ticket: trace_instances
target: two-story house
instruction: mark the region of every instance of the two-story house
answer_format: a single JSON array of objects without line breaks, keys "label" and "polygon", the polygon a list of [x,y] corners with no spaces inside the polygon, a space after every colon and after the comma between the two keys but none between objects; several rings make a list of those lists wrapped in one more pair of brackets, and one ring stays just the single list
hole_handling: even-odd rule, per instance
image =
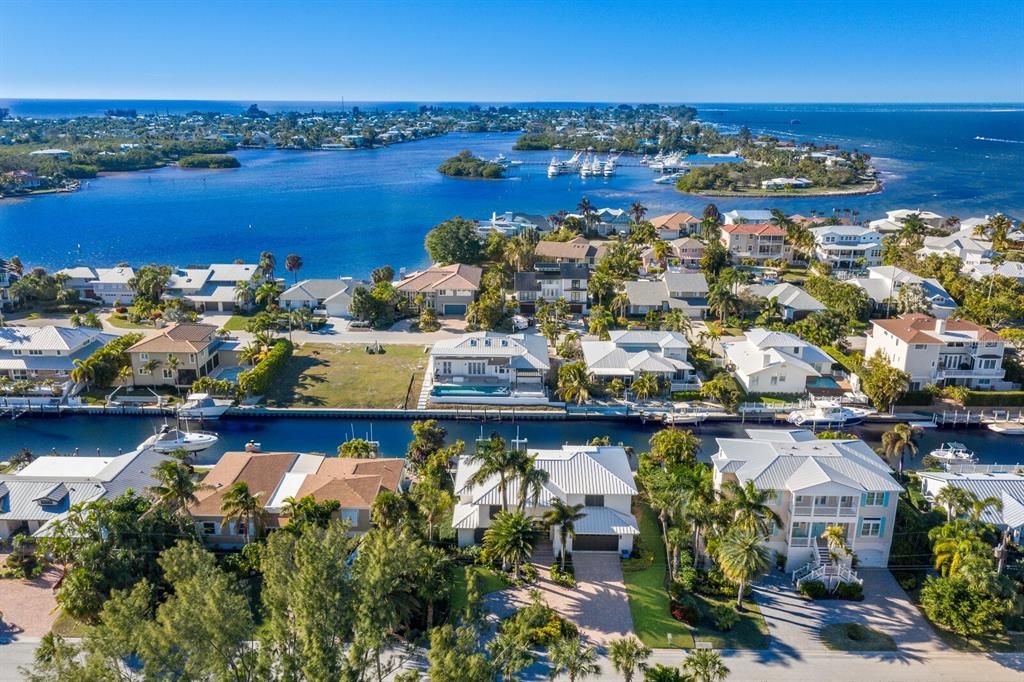
[{"label": "two-story house", "polygon": [[810,228],[815,240],[815,254],[818,260],[829,263],[834,270],[847,270],[882,265],[882,235],[878,231],[855,225],[835,225]]},{"label": "two-story house", "polygon": [[535,258],[538,265],[557,263],[581,263],[593,267],[605,253],[607,249],[603,244],[592,243],[583,236],[577,236],[571,240],[564,242],[545,240],[538,242],[534,251]]},{"label": "two-story house", "polygon": [[717,438],[718,451],[712,458],[715,489],[722,490],[729,481],[742,485],[752,481],[755,488],[773,494],[768,505],[782,519],[782,528],[774,527],[763,541],[767,549],[785,558],[785,570],[805,578],[830,559],[822,535],[829,526],[838,526],[844,529],[847,546],[855,553],[859,566],[884,568],[887,564],[894,530],[896,509],[901,486],[893,479],[890,467],[865,443],[859,439],[821,440],[807,430],[747,429],[747,438]]},{"label": "two-story house", "polygon": [[514,276],[514,295],[519,304],[519,311],[525,314],[532,314],[536,312],[537,301],[553,302],[563,297],[569,305],[569,309],[572,313],[585,314],[588,310],[588,285],[591,271],[587,264],[563,262],[561,263],[542,263],[537,265],[535,272],[517,272]]},{"label": "two-story house", "polygon": [[699,387],[693,367],[687,360],[689,344],[685,337],[676,331],[615,330],[610,332],[610,341],[583,341],[581,345],[588,372],[598,380],[622,379],[627,385],[644,373],[653,374],[676,390],[688,390]]},{"label": "two-story house", "polygon": [[1019,544],[1024,538],[1024,472],[1020,465],[995,465],[983,467],[978,471],[918,471],[923,494],[937,506],[936,499],[945,488],[952,487],[971,493],[979,500],[991,497],[999,500],[1001,504],[985,506],[980,517],[981,523],[990,524],[1001,531],[1008,531],[1012,541]]},{"label": "two-story house", "polygon": [[55,275],[61,275],[65,280],[64,287],[77,292],[81,298],[89,298],[93,299],[97,298],[94,288],[94,283],[97,278],[97,273],[93,268],[86,266],[72,266],[58,271]]},{"label": "two-story house", "polygon": [[734,209],[722,214],[722,221],[724,225],[733,225],[753,223],[768,223],[773,217],[770,210],[760,209]]},{"label": "two-story house", "polygon": [[936,278],[923,278],[896,266],[877,266],[869,268],[867,277],[852,278],[846,281],[863,289],[868,295],[876,312],[887,315],[897,309],[900,291],[904,286],[915,286],[920,288],[921,293],[930,307],[930,312],[934,317],[948,318],[959,306]]},{"label": "two-story house", "polygon": [[[528,495],[524,513],[533,518],[542,518],[551,508],[552,500],[558,499],[569,505],[583,504],[583,518],[575,523],[575,536],[568,538],[566,550],[570,552],[614,552],[626,557],[632,552],[634,536],[639,535],[638,522],[631,512],[633,497],[638,493],[625,450],[620,446],[563,445],[561,449],[530,451],[535,467],[548,473],[548,480],[543,484],[540,496],[535,501]],[[470,483],[479,468],[479,462],[468,456],[459,457],[455,483],[456,506],[453,513],[452,526],[456,529],[459,547],[482,543],[486,531],[502,508],[503,500],[499,488],[499,476],[492,476],[481,482]],[[506,498],[511,506],[519,497],[519,479],[513,478],[507,483]],[[552,526],[546,531],[557,555],[561,549],[560,532]]]},{"label": "two-story house", "polygon": [[89,327],[70,328],[50,325],[43,327],[0,327],[0,376],[5,376],[15,381],[24,380],[38,381],[51,380],[64,383],[78,362],[84,361],[98,350],[117,337]]},{"label": "two-story house", "polygon": [[642,267],[644,271],[649,271],[655,268],[680,268],[692,270],[698,270],[700,266],[700,261],[704,254],[706,247],[703,242],[693,237],[686,236],[669,241],[669,253],[660,259],[654,246],[649,246],[641,252]]},{"label": "two-story house", "polygon": [[125,266],[110,268],[96,268],[96,279],[91,283],[93,292],[105,304],[109,306],[120,305],[129,305],[134,302],[135,292],[128,284],[135,275],[133,268]]},{"label": "two-story house", "polygon": [[670,271],[664,273],[659,280],[632,280],[623,283],[624,291],[629,301],[628,314],[632,316],[642,316],[652,311],[661,312],[672,310],[682,310],[689,318],[698,319],[703,317],[708,309],[707,297],[709,290],[705,276],[702,272]]},{"label": "two-story house", "polygon": [[219,350],[222,342],[216,337],[217,327],[212,325],[188,323],[178,323],[140,341],[127,349],[133,372],[133,384],[140,386],[188,386],[197,379],[210,374],[223,363]]},{"label": "two-story house", "polygon": [[432,346],[426,374],[425,389],[429,388],[431,401],[438,403],[452,403],[511,404],[516,402],[547,403],[544,382],[550,366],[546,339],[538,334],[504,334],[496,332],[476,332],[437,342]]},{"label": "two-story house", "polygon": [[479,293],[482,271],[480,267],[462,264],[454,264],[445,266],[433,266],[422,272],[414,273],[398,282],[395,286],[396,290],[407,297],[411,303],[415,303],[418,296],[423,295],[424,305],[441,315],[465,315],[469,304],[474,302]]},{"label": "two-story house", "polygon": [[722,225],[720,241],[730,254],[734,262],[745,260],[752,260],[760,264],[768,260],[781,260],[790,261],[792,257],[792,249],[785,243],[786,233],[785,229],[769,223],[743,223],[743,224]]},{"label": "two-story house", "polygon": [[803,394],[807,392],[809,382],[817,384],[816,379],[831,374],[832,358],[819,348],[792,334],[757,328],[745,332],[743,341],[722,344],[727,366],[746,391],[752,393]]},{"label": "two-story house", "polygon": [[267,518],[267,527],[273,529],[286,525],[288,517],[284,514],[290,497],[297,500],[310,496],[318,502],[337,501],[341,506],[334,516],[350,522],[350,534],[362,534],[371,528],[370,514],[374,500],[381,491],[402,492],[405,475],[405,459],[385,457],[369,459],[347,458],[287,452],[254,453],[244,452],[229,452],[224,454],[204,478],[204,486],[195,492],[197,501],[188,508],[199,534],[207,544],[219,547],[236,547],[254,538],[241,520],[225,520],[223,505],[225,493],[235,484],[245,482],[251,494],[258,494]]},{"label": "two-story house", "polygon": [[930,255],[947,256],[954,256],[961,259],[964,265],[976,265],[990,262],[992,257],[996,255],[991,241],[976,234],[973,228],[967,228],[946,236],[928,236],[923,239],[923,246],[915,252],[922,257],[926,257]]},{"label": "two-story house", "polygon": [[678,238],[700,233],[701,219],[683,211],[653,217],[650,221],[658,234],[659,238],[670,241]]},{"label": "two-story house", "polygon": [[946,218],[933,212],[924,210],[898,209],[886,211],[886,218],[870,221],[868,227],[886,235],[900,232],[904,226],[904,222],[912,215],[918,216],[926,226],[935,229],[941,229]]},{"label": "two-story house", "polygon": [[910,390],[917,391],[930,384],[942,386],[959,385],[982,390],[1002,387],[1005,371],[1002,365],[1006,342],[999,335],[987,328],[966,320],[945,320],[918,313],[905,315],[892,319],[872,320],[872,329],[867,338],[865,357],[871,358],[876,352],[881,352],[891,365],[910,374]]},{"label": "two-story house", "polygon": [[0,312],[13,306],[15,302],[10,292],[10,287],[17,277],[9,270],[6,262],[0,259]]}]

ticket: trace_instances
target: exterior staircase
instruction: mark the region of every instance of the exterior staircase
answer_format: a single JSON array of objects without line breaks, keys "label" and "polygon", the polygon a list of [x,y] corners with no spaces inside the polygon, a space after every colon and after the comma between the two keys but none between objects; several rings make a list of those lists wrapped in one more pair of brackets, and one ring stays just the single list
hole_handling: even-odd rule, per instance
[{"label": "exterior staircase", "polygon": [[852,568],[851,556],[843,557],[834,562],[830,556],[827,545],[824,541],[817,539],[813,547],[813,554],[812,561],[792,572],[792,579],[798,589],[806,581],[821,581],[831,593],[841,583],[855,583],[863,585],[863,581]]}]

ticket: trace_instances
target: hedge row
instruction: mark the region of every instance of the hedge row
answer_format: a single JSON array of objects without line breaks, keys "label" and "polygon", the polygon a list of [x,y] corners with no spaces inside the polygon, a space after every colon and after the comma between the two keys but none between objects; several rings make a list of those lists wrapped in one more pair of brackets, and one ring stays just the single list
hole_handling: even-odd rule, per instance
[{"label": "hedge row", "polygon": [[974,391],[972,390],[967,392],[966,398],[964,401],[964,406],[1024,406],[1024,391]]},{"label": "hedge row", "polygon": [[851,374],[856,374],[858,367],[856,360],[852,355],[844,353],[835,347],[829,346],[824,346],[823,348],[832,358],[836,362],[841,365]]},{"label": "hedge row", "polygon": [[928,391],[908,391],[899,397],[895,402],[896,405],[905,406],[927,406],[932,404],[934,400],[934,394]]},{"label": "hedge row", "polygon": [[292,343],[284,339],[279,339],[271,348],[264,358],[252,369],[241,373],[238,379],[239,389],[250,395],[261,395],[266,393],[275,377],[283,368],[294,351]]}]

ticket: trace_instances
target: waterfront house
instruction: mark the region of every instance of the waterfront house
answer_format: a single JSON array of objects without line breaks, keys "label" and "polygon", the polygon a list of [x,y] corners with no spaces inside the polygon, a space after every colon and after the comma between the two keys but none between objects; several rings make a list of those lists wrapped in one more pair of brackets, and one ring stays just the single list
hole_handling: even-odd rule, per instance
[{"label": "waterfront house", "polygon": [[924,257],[929,255],[948,256],[954,256],[960,259],[964,265],[974,265],[991,262],[992,257],[996,255],[991,241],[977,235],[973,228],[966,228],[946,236],[925,237],[921,248],[916,251],[917,255]]},{"label": "waterfront house", "polygon": [[700,385],[696,378],[694,368],[687,360],[689,343],[681,333],[668,331],[615,330],[610,332],[610,341],[583,341],[581,345],[588,372],[597,379],[602,381],[619,378],[627,385],[644,373],[653,374],[674,391],[698,389]]},{"label": "waterfront house", "polygon": [[808,383],[821,384],[818,378],[830,375],[833,361],[824,351],[792,334],[758,328],[745,332],[743,341],[723,343],[722,347],[728,368],[748,393],[793,394],[802,395],[808,391]]},{"label": "waterfront house", "polygon": [[785,243],[786,233],[785,229],[769,223],[742,223],[722,225],[720,241],[735,262],[751,260],[762,266],[767,260],[781,260],[790,261],[792,257],[792,249]]},{"label": "waterfront house", "polygon": [[75,266],[62,269],[53,274],[67,277],[64,285],[67,289],[72,290],[77,292],[80,298],[93,299],[97,298],[94,288],[94,284],[98,277],[96,270],[87,266]]},{"label": "waterfront house", "polygon": [[7,263],[0,259],[0,314],[4,310],[10,308],[16,302],[10,292],[10,287],[16,279],[16,275],[7,268]]},{"label": "waterfront house", "polygon": [[625,293],[629,301],[627,314],[631,316],[642,316],[650,312],[666,312],[670,310],[680,310],[693,319],[698,319],[704,316],[708,308],[707,298],[709,290],[705,276],[702,272],[667,271],[658,280],[632,280],[623,283]]},{"label": "waterfront house", "polygon": [[134,302],[135,296],[134,290],[130,288],[129,282],[135,275],[133,268],[125,266],[110,268],[96,268],[96,279],[91,283],[93,292],[105,304],[109,306],[123,305],[127,306]]},{"label": "waterfront house", "polygon": [[350,534],[361,534],[371,528],[370,511],[377,496],[381,491],[402,492],[405,478],[405,460],[398,458],[377,458],[367,459],[336,457],[288,452],[251,453],[247,452],[228,452],[223,455],[203,479],[204,487],[196,491],[197,502],[189,507],[198,532],[207,544],[219,547],[234,547],[244,544],[247,538],[245,523],[237,520],[225,521],[223,506],[224,494],[236,483],[245,482],[251,494],[258,495],[267,519],[267,529],[276,529],[287,524],[288,518],[284,513],[290,499],[298,500],[311,495],[317,502],[338,501],[341,505],[335,516],[351,523]]},{"label": "waterfront house", "polygon": [[[179,323],[168,327],[142,340],[127,349],[133,372],[133,384],[139,386],[189,386],[197,379],[209,375],[225,362],[220,353],[221,341],[216,335],[217,327],[212,325],[189,323]],[[177,366],[172,365],[171,357],[176,358]]]},{"label": "waterfront house", "polygon": [[14,381],[26,380],[36,382],[52,381],[64,385],[77,363],[85,360],[105,345],[118,337],[90,327],[71,328],[48,325],[43,327],[0,327],[0,376],[5,376]]},{"label": "waterfront house", "polygon": [[603,244],[592,243],[583,236],[578,236],[567,242],[541,240],[536,246],[534,254],[538,265],[549,263],[582,263],[592,267],[605,253],[607,249]]},{"label": "waterfront house", "polygon": [[1001,507],[993,505],[985,508],[980,519],[982,523],[993,525],[1000,530],[1009,530],[1012,541],[1019,544],[1024,540],[1024,478],[1023,469],[1018,465],[1003,466],[996,465],[980,467],[976,471],[964,466],[962,471],[917,471],[922,487],[922,491],[927,498],[933,502],[942,490],[949,487],[965,490],[973,494],[980,500],[993,497],[1000,501]]},{"label": "waterfront house", "polygon": [[[584,517],[575,523],[575,536],[567,538],[567,552],[614,552],[626,557],[632,552],[634,536],[639,535],[638,522],[631,512],[633,498],[638,493],[625,449],[619,446],[564,445],[559,449],[530,451],[536,467],[549,475],[536,502],[528,495],[524,512],[530,517],[540,519],[551,509],[552,500],[559,499],[569,505],[582,504]],[[458,462],[455,484],[456,504],[451,525],[456,529],[459,547],[482,543],[486,531],[502,508],[502,497],[498,489],[499,478],[495,476],[474,484],[470,482],[480,465],[468,456],[461,456]],[[513,506],[519,498],[519,480],[513,477],[507,484],[507,500]],[[557,528],[551,527],[545,531],[557,556],[561,549],[560,534]]]},{"label": "waterfront house", "polygon": [[[626,234],[630,231],[632,223],[631,217],[625,210],[604,207],[597,209],[594,213],[594,221],[591,227],[594,231],[603,236],[607,236],[617,234]],[[575,216],[585,223],[582,215],[570,214]]]},{"label": "waterfront house", "polygon": [[942,229],[945,218],[933,212],[921,210],[898,209],[886,212],[886,218],[870,221],[869,227],[885,235],[900,232],[906,219],[912,215],[916,215],[929,227],[935,229]]},{"label": "waterfront house", "polygon": [[775,299],[781,307],[784,321],[789,322],[800,320],[815,312],[823,311],[828,308],[800,287],[789,283],[751,285],[742,289],[746,294],[755,298],[767,300]]},{"label": "waterfront house", "polygon": [[147,489],[157,484],[152,470],[168,457],[148,448],[141,448],[118,456],[40,456],[18,471],[0,475],[0,538],[5,539],[20,533],[33,536],[46,535],[49,525],[65,517],[74,505],[105,499],[115,499],[130,489],[142,495]]},{"label": "waterfront house", "polygon": [[372,283],[345,277],[338,279],[311,279],[303,280],[285,290],[279,298],[279,306],[286,310],[294,310],[306,308],[316,313],[332,317],[349,318],[352,299],[355,289],[361,286],[370,289]]},{"label": "waterfront house", "polygon": [[768,223],[773,217],[770,210],[756,209],[734,209],[722,214],[722,220],[724,225],[734,225],[748,223]]},{"label": "waterfront house", "polygon": [[1006,277],[1017,280],[1020,283],[1024,284],[1024,263],[1017,261],[1005,261],[996,265],[990,263],[986,263],[971,265],[965,265],[963,271],[966,275],[977,281],[981,281],[985,277],[992,275]]},{"label": "waterfront house", "polygon": [[[670,252],[666,260],[668,267],[679,267],[692,270],[699,270],[700,262],[706,248],[703,242],[693,237],[686,236],[669,241]],[[641,252],[642,266],[645,272],[665,265],[657,258],[654,246],[649,246]]]},{"label": "waterfront house", "polygon": [[476,332],[436,342],[431,349],[425,389],[430,391],[430,400],[437,403],[524,404],[543,404],[548,401],[544,382],[550,366],[546,339],[538,334],[505,334],[494,332]]},{"label": "waterfront house", "polygon": [[485,240],[492,232],[496,232],[506,237],[514,237],[530,230],[535,230],[541,233],[549,231],[550,226],[546,218],[542,216],[517,212],[506,212],[500,215],[494,212],[490,219],[477,221],[477,229]]},{"label": "waterfront house", "polygon": [[[828,551],[821,536],[830,525],[843,528],[848,547],[853,551],[860,567],[883,568],[887,566],[894,528],[896,509],[901,486],[893,479],[890,467],[865,443],[859,439],[821,440],[807,430],[746,429],[747,438],[716,438],[718,451],[712,458],[715,488],[722,491],[728,481],[743,485],[751,481],[756,489],[773,493],[768,505],[782,518],[782,528],[774,527],[764,542],[765,547],[785,560],[785,570],[803,578],[829,562]],[[844,581],[857,581],[853,572],[843,574]],[[828,569],[822,569],[811,579],[819,579]],[[841,563],[844,571],[850,571],[849,562]]]},{"label": "waterfront house", "polygon": [[266,279],[258,265],[254,264],[230,263],[231,264],[214,264],[206,266],[174,269],[166,285],[164,299],[179,298],[184,300],[197,310],[207,312],[233,312],[237,307],[236,288],[238,282],[247,282],[253,291]]},{"label": "waterfront house", "polygon": [[781,191],[793,189],[802,189],[811,187],[814,183],[810,180],[802,177],[778,177],[766,180],[760,182],[761,189],[776,191]]},{"label": "waterfront house", "polygon": [[536,312],[537,301],[541,300],[551,303],[562,297],[568,303],[570,312],[577,314],[585,314],[588,309],[588,284],[590,276],[590,268],[585,263],[540,263],[534,272],[517,272],[514,276],[514,295],[519,304],[519,311],[524,314],[532,314]]},{"label": "waterfront house", "polygon": [[453,264],[445,266],[433,266],[425,271],[414,273],[399,281],[395,286],[396,290],[407,297],[411,303],[415,303],[417,296],[423,294],[425,306],[434,310],[440,315],[453,315],[464,316],[470,303],[474,301],[479,293],[482,271],[480,267],[462,264]]},{"label": "waterfront house", "polygon": [[917,286],[930,306],[930,313],[935,317],[948,318],[957,307],[956,303],[936,278],[923,278],[896,266],[877,266],[869,268],[867,277],[850,279],[849,282],[865,290],[869,297],[876,312],[887,315],[896,308],[900,289],[906,286]]},{"label": "waterfront house", "polygon": [[47,157],[57,160],[70,160],[71,156],[71,152],[58,148],[45,148],[47,149],[35,150],[29,153],[30,156]]},{"label": "waterfront house", "polygon": [[890,364],[910,375],[910,390],[917,391],[930,384],[942,386],[960,385],[979,390],[1009,388],[1004,381],[1003,357],[1006,343],[998,334],[987,328],[966,320],[942,319],[918,313],[903,315],[894,319],[872,320],[872,328],[867,338],[865,357],[869,358],[880,351]]},{"label": "waterfront house", "polygon": [[834,270],[848,270],[881,265],[882,247],[881,243],[882,235],[875,230],[855,225],[836,225],[810,228],[815,240],[815,255],[818,260],[830,264]]},{"label": "waterfront house", "polygon": [[671,240],[699,233],[701,223],[700,219],[684,211],[653,217],[650,221],[661,239]]}]

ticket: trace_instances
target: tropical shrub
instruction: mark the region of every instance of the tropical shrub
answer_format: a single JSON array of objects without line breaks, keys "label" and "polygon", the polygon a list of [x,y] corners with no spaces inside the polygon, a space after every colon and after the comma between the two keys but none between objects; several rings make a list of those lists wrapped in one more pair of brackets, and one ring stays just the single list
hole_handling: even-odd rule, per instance
[{"label": "tropical shrub", "polygon": [[725,632],[730,631],[736,624],[739,620],[739,616],[731,606],[721,605],[716,605],[710,609],[709,614],[717,630]]},{"label": "tropical shrub", "polygon": [[562,571],[557,565],[553,565],[550,570],[550,575],[553,582],[564,587],[573,588],[576,586],[576,582],[571,563],[566,565],[566,570]]},{"label": "tropical shrub", "polygon": [[670,605],[670,611],[673,618],[692,626],[696,626],[700,618],[700,606],[696,598],[689,594],[680,594],[678,598],[673,600]]},{"label": "tropical shrub", "polygon": [[855,601],[862,601],[864,598],[864,592],[862,584],[856,583],[840,583],[833,594],[836,599],[850,600]]},{"label": "tropical shrub", "polygon": [[501,630],[532,646],[548,646],[558,640],[578,636],[578,629],[576,625],[562,618],[546,604],[539,600],[535,601],[519,610],[501,624]]},{"label": "tropical shrub", "polygon": [[799,588],[800,593],[811,600],[826,598],[829,594],[829,593],[825,585],[822,581],[812,580],[814,581],[804,581]]},{"label": "tropical shrub", "polygon": [[278,339],[263,358],[253,369],[241,372],[238,378],[239,390],[250,395],[261,395],[268,391],[276,377],[286,364],[292,354],[293,348],[292,343],[284,339]]}]

